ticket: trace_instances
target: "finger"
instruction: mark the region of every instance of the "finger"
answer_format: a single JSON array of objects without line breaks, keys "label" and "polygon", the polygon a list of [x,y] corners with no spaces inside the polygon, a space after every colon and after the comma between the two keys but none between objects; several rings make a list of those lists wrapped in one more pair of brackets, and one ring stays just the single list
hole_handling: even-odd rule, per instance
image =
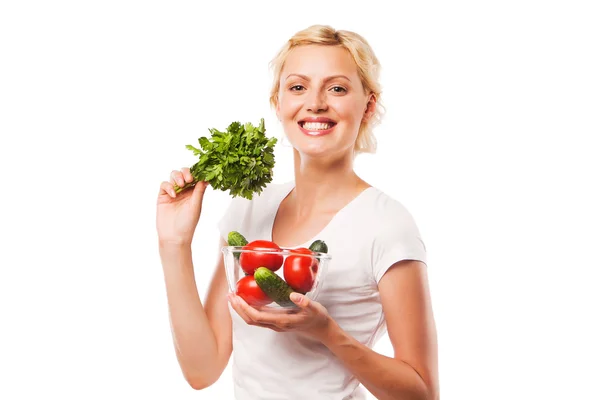
[{"label": "finger", "polygon": [[234,300],[232,300],[232,306],[244,321],[249,325],[254,326],[271,329],[276,332],[284,332],[286,331],[274,325],[267,323],[261,323],[254,320],[242,309],[241,305]]},{"label": "finger", "polygon": [[171,182],[169,182],[163,181],[160,186],[159,195],[161,195],[165,194],[173,198],[177,197],[175,191]]},{"label": "finger", "polygon": [[294,305],[293,307],[285,307],[277,308],[266,306],[255,307],[257,310],[269,312],[270,314],[277,315],[291,315],[299,313],[302,310]]},{"label": "finger", "polygon": [[229,295],[228,293],[228,299],[232,307],[237,313],[247,324],[252,325],[253,325],[253,321],[250,318],[242,309],[238,302],[236,301],[235,296],[230,293]]},{"label": "finger", "polygon": [[302,309],[309,309],[314,310],[315,306],[311,300],[306,296],[296,292],[292,292],[294,293],[290,294],[290,299],[297,305]]},{"label": "finger", "polygon": [[200,182],[198,182],[195,186],[193,190],[192,197],[192,201],[194,204],[199,206],[202,202],[204,194],[208,185],[208,182],[204,181]]},{"label": "finger", "polygon": [[185,180],[181,171],[174,170],[171,172],[170,179],[171,177],[171,182],[176,184],[180,187],[183,187],[185,184]]},{"label": "finger", "polygon": [[244,299],[239,296],[235,295],[235,300],[239,305],[241,309],[255,324],[266,325],[272,326],[271,325],[279,326],[283,322],[281,316],[275,316],[271,315],[267,312],[263,311],[259,311],[245,302]]},{"label": "finger", "polygon": [[262,327],[270,329],[276,332],[285,332],[285,331],[275,326],[271,325],[259,325]]},{"label": "finger", "polygon": [[237,295],[233,295],[233,302],[249,319],[253,324],[259,324],[264,322],[263,318],[258,315],[260,312],[247,304],[243,298]]},{"label": "finger", "polygon": [[189,168],[185,167],[187,168],[182,168],[181,171],[183,177],[186,183],[190,183],[194,181],[194,179]]}]

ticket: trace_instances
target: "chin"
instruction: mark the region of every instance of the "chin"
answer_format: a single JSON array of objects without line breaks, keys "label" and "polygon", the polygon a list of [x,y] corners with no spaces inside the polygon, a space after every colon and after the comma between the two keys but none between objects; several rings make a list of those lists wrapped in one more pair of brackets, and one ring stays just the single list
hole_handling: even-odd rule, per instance
[{"label": "chin", "polygon": [[319,159],[336,159],[344,157],[346,153],[351,154],[352,146],[344,151],[345,148],[338,145],[334,146],[331,144],[316,143],[312,143],[308,144],[304,143],[303,145],[299,146],[294,146],[295,150],[303,157],[307,157]]}]

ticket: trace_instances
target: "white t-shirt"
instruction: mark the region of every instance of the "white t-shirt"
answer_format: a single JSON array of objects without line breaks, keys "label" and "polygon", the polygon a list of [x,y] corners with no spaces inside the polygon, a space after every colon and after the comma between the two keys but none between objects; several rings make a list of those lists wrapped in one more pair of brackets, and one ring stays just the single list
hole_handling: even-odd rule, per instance
[{"label": "white t-shirt", "polygon": [[[324,229],[308,241],[291,247],[308,247],[316,239],[324,240],[332,257],[316,301],[322,304],[343,330],[365,345],[371,348],[386,331],[386,327],[377,284],[388,268],[398,261],[406,259],[426,261],[426,250],[417,227],[411,215],[404,206],[375,187],[369,187],[338,212]],[[233,328],[233,356],[232,371],[236,400],[328,399],[341,400],[366,398],[366,392],[360,383],[335,355],[319,341],[291,332],[276,332],[271,329],[248,325],[230,306]],[[271,240],[274,220],[280,204],[296,185],[292,181],[281,184],[270,184],[250,201],[240,197],[233,198],[218,226],[224,240],[230,231],[238,231],[249,241],[260,239]]]}]

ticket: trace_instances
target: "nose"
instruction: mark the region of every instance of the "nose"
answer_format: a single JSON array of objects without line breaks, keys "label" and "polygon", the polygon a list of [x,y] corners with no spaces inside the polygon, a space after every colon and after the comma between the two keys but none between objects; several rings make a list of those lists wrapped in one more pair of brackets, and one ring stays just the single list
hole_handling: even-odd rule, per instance
[{"label": "nose", "polygon": [[319,112],[326,111],[328,107],[327,104],[327,100],[325,95],[321,90],[316,90],[309,93],[306,101],[306,105],[307,111],[318,113]]}]

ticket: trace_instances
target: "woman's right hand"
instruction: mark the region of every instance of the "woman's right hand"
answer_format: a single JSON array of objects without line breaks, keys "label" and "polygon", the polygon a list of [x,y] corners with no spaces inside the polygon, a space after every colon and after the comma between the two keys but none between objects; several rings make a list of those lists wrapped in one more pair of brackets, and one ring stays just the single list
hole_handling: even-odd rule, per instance
[{"label": "woman's right hand", "polygon": [[197,182],[194,187],[175,193],[174,184],[182,187],[186,184],[194,181],[189,168],[183,168],[179,171],[175,170],[171,172],[170,181],[161,182],[157,203],[156,225],[159,241],[161,243],[167,244],[190,245],[200,216],[203,198],[208,182]]}]

